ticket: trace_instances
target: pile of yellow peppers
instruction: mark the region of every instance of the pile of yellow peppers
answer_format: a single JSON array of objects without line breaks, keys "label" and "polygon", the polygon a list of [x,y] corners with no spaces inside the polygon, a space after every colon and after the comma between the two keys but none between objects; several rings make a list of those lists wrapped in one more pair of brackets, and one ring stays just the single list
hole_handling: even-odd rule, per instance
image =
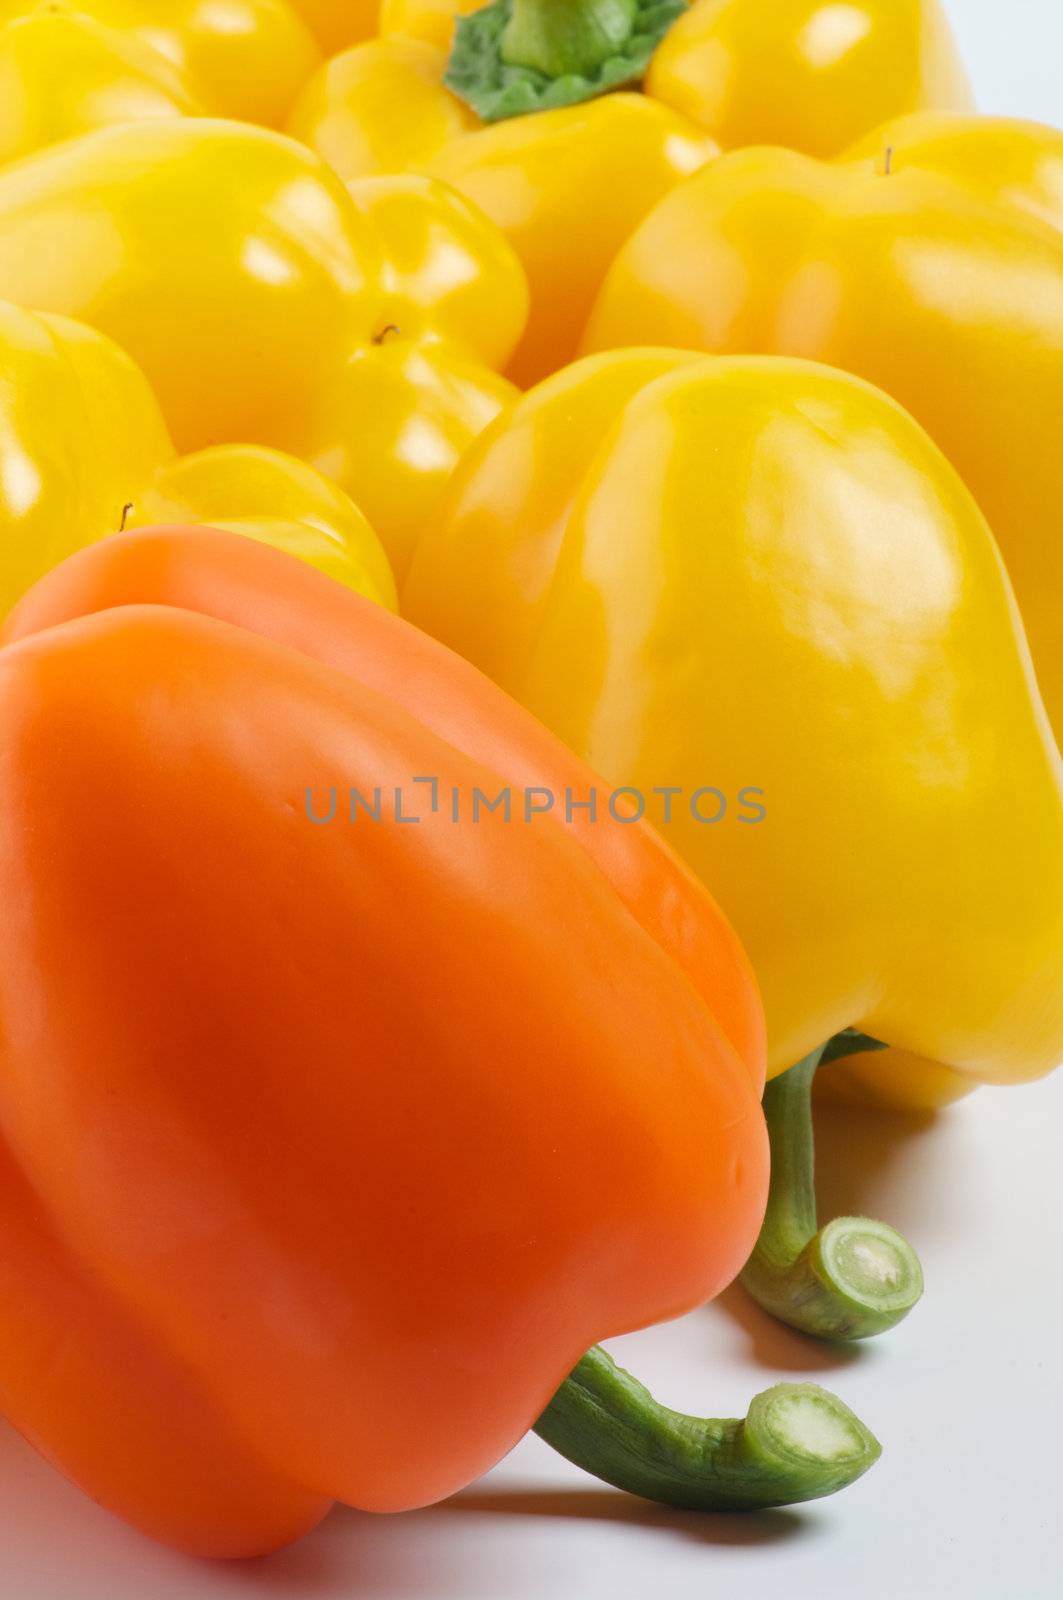
[{"label": "pile of yellow peppers", "polygon": [[[1033,1080],[1063,1060],[1063,771],[1054,730],[1063,726],[1063,449],[1063,132],[978,114],[940,0],[676,0],[226,0],[0,0],[0,618],[32,602],[33,585],[87,546],[156,525],[228,529],[295,558],[444,643],[526,708],[653,826],[719,902],[752,960],[767,1015],[767,1116],[779,1171],[809,1171],[811,1075],[822,1092],[877,1106],[939,1108],[978,1085]],[[846,1273],[852,1231],[796,1213],[776,1186],[746,1283],[775,1314],[813,1333],[852,1338],[882,1331],[909,1311],[922,1288],[917,1258],[892,1229],[867,1223],[877,1287]]]}]

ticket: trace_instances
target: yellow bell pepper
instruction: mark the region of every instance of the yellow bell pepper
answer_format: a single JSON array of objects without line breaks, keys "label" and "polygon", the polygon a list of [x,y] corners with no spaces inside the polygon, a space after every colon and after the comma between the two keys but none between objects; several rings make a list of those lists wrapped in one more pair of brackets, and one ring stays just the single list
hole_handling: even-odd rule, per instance
[{"label": "yellow bell pepper", "polygon": [[940,0],[845,0],[841,5],[815,0],[697,0],[668,33],[655,54],[645,81],[647,91],[709,130],[725,149],[770,142],[822,157],[835,156],[885,118],[926,110],[965,110],[972,104],[970,87]]},{"label": "yellow bell pepper", "polygon": [[449,51],[453,43],[456,20],[482,8],[485,0],[378,0],[379,31],[382,36],[403,35],[426,42],[441,50]]},{"label": "yellow bell pepper", "polygon": [[362,179],[348,185],[355,206],[379,242],[381,253],[379,331],[371,342],[357,349],[334,381],[322,387],[285,434],[284,445],[340,484],[369,516],[397,576],[403,575],[422,528],[437,518],[452,471],[472,442],[519,393],[492,369],[505,367],[526,325],[529,299],[526,276],[505,237],[465,198],[439,181],[414,175]]},{"label": "yellow bell pepper", "polygon": [[381,0],[288,0],[294,9],[308,24],[327,55],[332,55],[354,43],[374,35],[379,25]]},{"label": "yellow bell pepper", "polygon": [[355,207],[377,239],[381,254],[378,340],[385,329],[405,339],[442,339],[462,348],[490,368],[504,369],[524,332],[529,314],[529,285],[519,259],[506,238],[477,207],[451,187],[428,177],[411,174],[361,179],[348,185]]},{"label": "yellow bell pepper", "polygon": [[1016,1082],[1048,1072],[1063,1056],[1063,769],[1041,705],[1015,603],[987,524],[955,471],[905,411],[861,381],[822,366],[765,357],[714,359],[676,351],[626,350],[582,361],[531,392],[471,450],[455,475],[446,520],[423,535],[403,597],[403,612],[486,671],[641,807],[715,893],[748,948],[765,997],[772,1076],[850,1025],[975,1081]]},{"label": "yellow bell pepper", "polygon": [[1063,729],[1063,574],[1058,561],[1058,507],[1063,501],[1063,454],[1059,447],[1059,420],[1063,413],[1063,237],[1044,220],[1061,206],[1051,195],[1053,174],[1063,172],[1063,135],[1021,125],[959,121],[950,136],[915,125],[909,143],[902,126],[875,141],[877,157],[829,166],[791,152],[767,149],[728,155],[669,195],[618,253],[586,330],[588,352],[644,342],[717,352],[757,351],[813,358],[856,373],[890,392],[922,423],[971,487],[1002,549],[1022,610],[1045,700],[1057,732]]},{"label": "yellow bell pepper", "polygon": [[345,489],[368,515],[385,548],[395,576],[403,577],[422,531],[436,522],[454,471],[474,441],[519,394],[514,386],[454,346],[389,336],[353,356],[333,386],[324,389],[293,430],[287,446]]},{"label": "yellow bell pepper", "polygon": [[22,157],[42,147],[106,125],[149,118],[204,114],[186,72],[135,35],[109,27],[66,6],[51,5],[0,25],[0,164]]},{"label": "yellow bell pepper", "polygon": [[287,125],[288,132],[317,151],[346,179],[423,169],[446,143],[479,125],[476,116],[443,85],[446,54],[421,40],[396,37],[360,43],[325,63],[305,85],[293,107]]},{"label": "yellow bell pepper", "polygon": [[[212,114],[277,126],[283,121],[299,89],[320,62],[321,50],[298,8],[283,0],[224,0],[224,4],[205,4],[200,0],[71,0],[71,9],[144,46],[177,68],[189,85],[194,96]],[[0,23],[40,12],[41,0],[0,0]],[[95,126],[120,120],[101,98],[95,108]],[[66,65],[57,63],[53,91],[60,100],[67,91]],[[73,63],[75,85],[83,70]]]},{"label": "yellow bell pepper", "polygon": [[586,103],[501,122],[447,144],[430,164],[430,171],[474,201],[507,236],[525,267],[531,288],[531,312],[524,337],[507,371],[518,384],[526,387],[571,360],[577,352],[580,335],[607,267],[631,231],[662,196],[717,153],[715,144],[681,116],[640,94],[614,94]]},{"label": "yellow bell pepper", "polygon": [[382,543],[363,510],[339,487],[300,459],[262,445],[220,445],[172,460],[133,503],[125,527],[203,524],[236,532],[294,556],[388,610],[397,610],[395,579]]},{"label": "yellow bell pepper", "polygon": [[383,606],[395,607],[394,584],[382,547],[364,516],[339,489],[301,462],[266,448],[226,446],[177,459],[157,404],[141,371],[110,339],[63,317],[33,314],[0,303],[0,617],[34,581],[74,551],[129,526],[158,522],[207,523],[231,528],[296,555]]},{"label": "yellow bell pepper", "polygon": [[326,164],[292,141],[266,130],[229,122],[174,119],[107,128],[54,147],[0,171],[0,297],[28,307],[75,317],[111,336],[134,357],[153,386],[180,449],[244,440],[283,445],[285,430],[355,349],[378,332],[380,249],[376,238]]},{"label": "yellow bell pepper", "polygon": [[876,129],[844,155],[845,161],[865,161],[875,173],[898,175],[908,169],[932,174],[957,184],[967,194],[992,204],[1011,206],[1063,232],[1063,132],[1040,123],[1003,118],[927,112],[893,120]]}]

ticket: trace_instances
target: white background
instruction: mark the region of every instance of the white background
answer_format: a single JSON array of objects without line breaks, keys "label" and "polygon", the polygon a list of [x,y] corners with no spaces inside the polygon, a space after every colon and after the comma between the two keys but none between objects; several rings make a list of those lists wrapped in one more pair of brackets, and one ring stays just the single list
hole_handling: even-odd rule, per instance
[{"label": "white background", "polygon": [[[815,1597],[819,1600],[1053,1599],[1063,1592],[1060,1507],[1063,1452],[1063,1072],[1051,1081],[1016,1091],[984,1090],[937,1120],[828,1111],[820,1116],[823,1211],[880,1214],[906,1231],[923,1254],[928,1286],[926,1300],[889,1339],[848,1350],[825,1349],[778,1328],[735,1291],[685,1321],[617,1342],[616,1353],[669,1403],[702,1413],[738,1415],[754,1392],[785,1376],[806,1376],[839,1390],[883,1440],[884,1458],[863,1482],[830,1502],[750,1517],[694,1517],[669,1513],[595,1485],[531,1438],[489,1477],[447,1505],[403,1518],[377,1518],[337,1509],[318,1532],[277,1558],[236,1566],[197,1564],[156,1548],[91,1505],[41,1462],[14,1434],[0,1426],[0,1594],[7,1600],[506,1600],[612,1600]],[[1063,122],[1063,0],[950,0],[984,110]]]},{"label": "white background", "polygon": [[1059,0],[943,0],[959,39],[978,94],[979,108],[983,112],[1025,117],[1063,126],[1063,3]]}]

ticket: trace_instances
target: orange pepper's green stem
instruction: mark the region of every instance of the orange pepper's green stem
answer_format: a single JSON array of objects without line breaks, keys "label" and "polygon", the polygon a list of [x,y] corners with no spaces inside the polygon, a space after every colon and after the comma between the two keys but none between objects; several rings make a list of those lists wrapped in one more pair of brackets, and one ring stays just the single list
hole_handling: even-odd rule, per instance
[{"label": "orange pepper's green stem", "polygon": [[498,0],[457,21],[454,47],[446,73],[446,83],[488,122],[581,102],[641,79],[660,40],[686,8],[685,0]]},{"label": "orange pepper's green stem", "polygon": [[862,1217],[839,1217],[819,1229],[815,1194],[811,1088],[817,1066],[835,1056],[879,1047],[876,1041],[847,1031],[766,1085],[763,1105],[771,1142],[772,1164],[768,1206],[758,1242],[741,1276],[744,1286],[765,1310],[799,1331],[825,1339],[863,1339],[886,1331],[905,1318],[923,1292],[923,1271],[915,1251],[897,1231],[883,1223]]},{"label": "orange pepper's green stem", "polygon": [[813,1384],[780,1383],[755,1396],[744,1419],[718,1420],[689,1417],[661,1406],[639,1382],[617,1366],[599,1346],[587,1354],[559,1390],[535,1426],[536,1433],[566,1458],[615,1487],[680,1510],[741,1511],[797,1503],[833,1494],[862,1476],[880,1456],[881,1446],[859,1419],[835,1396]]}]

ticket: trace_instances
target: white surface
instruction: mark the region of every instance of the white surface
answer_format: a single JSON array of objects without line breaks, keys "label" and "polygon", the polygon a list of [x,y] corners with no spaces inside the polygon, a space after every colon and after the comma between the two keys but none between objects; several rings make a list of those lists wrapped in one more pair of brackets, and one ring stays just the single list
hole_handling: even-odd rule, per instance
[{"label": "white surface", "polygon": [[[797,1600],[947,1600],[950,1596],[1054,1600],[1063,1590],[1059,1505],[1063,1431],[1063,1072],[1051,1081],[1018,1091],[985,1090],[933,1122],[833,1111],[821,1116],[822,1211],[877,1213],[906,1231],[924,1256],[928,1296],[907,1323],[885,1340],[846,1352],[830,1351],[779,1329],[736,1292],[685,1321],[616,1343],[619,1356],[670,1404],[717,1414],[739,1414],[752,1394],[780,1377],[805,1375],[836,1389],[881,1436],[885,1456],[866,1480],[830,1502],[752,1517],[688,1517],[667,1513],[596,1486],[531,1438],[482,1483],[447,1505],[403,1518],[374,1518],[338,1509],[317,1533],[277,1557],[236,1567],[193,1563],[156,1548],[93,1507],[45,1466],[15,1435],[0,1427],[0,1592],[6,1600],[506,1600],[625,1600],[793,1596]],[[951,0],[950,11],[967,50],[982,109],[1063,122],[1063,7],[1058,0]]]},{"label": "white surface", "polygon": [[866,1212],[883,1216],[909,1234],[924,1258],[928,1294],[905,1323],[884,1340],[848,1350],[828,1349],[779,1328],[734,1288],[720,1302],[671,1325],[615,1342],[613,1349],[670,1404],[713,1414],[740,1414],[753,1393],[781,1377],[807,1377],[836,1389],[880,1436],[884,1457],[863,1481],[830,1501],[746,1517],[672,1514],[595,1484],[530,1437],[493,1474],[448,1504],[405,1517],[376,1517],[338,1509],[306,1540],[271,1559],[239,1565],[209,1565],[174,1556],[126,1529],[67,1486],[13,1434],[0,1432],[0,1592],[6,1600],[440,1600],[718,1600],[767,1600],[785,1594],[797,1600],[983,1600],[1054,1600],[1063,1590],[1060,1544],[1060,1442],[1063,1437],[1062,1207],[1063,1077],[1018,1090],[984,1090],[935,1120],[825,1109],[819,1115],[823,1214]]}]

